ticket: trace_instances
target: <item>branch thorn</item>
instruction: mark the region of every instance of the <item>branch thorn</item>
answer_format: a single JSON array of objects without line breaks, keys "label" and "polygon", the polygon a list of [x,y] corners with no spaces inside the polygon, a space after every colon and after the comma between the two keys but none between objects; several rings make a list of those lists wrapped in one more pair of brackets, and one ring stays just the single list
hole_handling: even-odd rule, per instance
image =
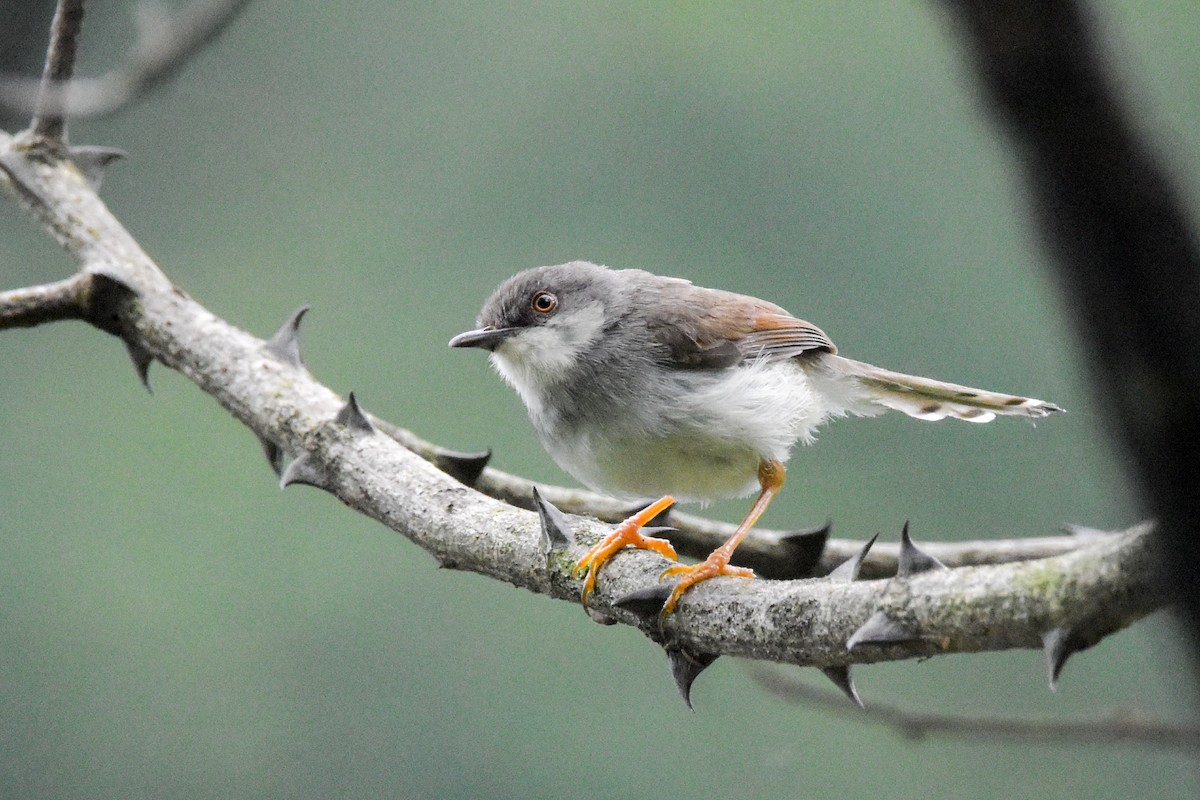
[{"label": "branch thorn", "polygon": [[121,339],[125,346],[139,379],[148,392],[153,393],[148,377],[148,370],[154,358],[151,352],[139,342],[130,337],[121,334]]},{"label": "branch thorn", "polygon": [[569,548],[574,542],[574,538],[565,515],[556,507],[541,496],[536,487],[533,490],[534,502],[538,512],[541,524],[541,535],[540,540],[542,551],[547,557],[553,552]]},{"label": "branch thorn", "polygon": [[273,336],[266,342],[265,349],[273,355],[288,364],[298,369],[304,368],[299,345],[298,332],[300,323],[305,314],[310,310],[310,306],[304,305],[295,310]]},{"label": "branch thorn", "polygon": [[658,619],[661,611],[673,591],[673,585],[657,583],[634,591],[614,600],[613,606],[630,612],[637,616]]},{"label": "branch thorn", "polygon": [[121,149],[104,146],[81,145],[69,147],[68,153],[71,160],[80,171],[88,184],[94,192],[99,193],[107,166],[115,160],[128,157],[128,153]]},{"label": "branch thorn", "polygon": [[868,553],[878,538],[878,533],[864,544],[857,554],[848,559],[829,573],[828,577],[835,582],[852,582],[858,579],[862,563]]},{"label": "branch thorn", "polygon": [[751,549],[737,550],[731,563],[752,569],[761,577],[777,580],[788,580],[812,577],[819,563],[831,531],[831,523],[826,523],[818,527],[788,532],[777,537],[774,542],[778,554],[765,557]]},{"label": "branch thorn", "polygon": [[919,549],[909,535],[909,524],[906,520],[902,530],[897,572],[896,576],[901,578],[927,571],[945,569],[945,565],[936,558]]},{"label": "branch thorn", "polygon": [[280,484],[281,489],[293,484],[309,485],[323,490],[327,489],[328,478],[323,471],[308,454],[304,454],[290,462],[281,475]]},{"label": "branch thorn", "polygon": [[1043,636],[1043,646],[1047,662],[1050,691],[1057,691],[1058,681],[1062,670],[1067,660],[1074,654],[1091,646],[1092,642],[1088,642],[1082,637],[1077,635],[1073,629],[1065,626],[1060,626],[1047,631]]},{"label": "branch thorn", "polygon": [[366,434],[373,434],[377,432],[376,428],[364,413],[357,401],[354,393],[350,392],[346,403],[339,411],[335,418],[336,423],[356,432]]},{"label": "branch thorn", "polygon": [[909,626],[891,618],[883,610],[878,610],[861,626],[851,635],[846,644],[847,651],[852,651],[858,646],[864,644],[884,645],[915,641],[920,638]]},{"label": "branch thorn", "polygon": [[666,653],[673,678],[683,700],[690,710],[694,710],[691,699],[691,688],[696,678],[718,658],[717,654],[693,652],[682,648],[666,648]]},{"label": "branch thorn", "polygon": [[858,693],[851,674],[849,664],[830,667],[821,667],[821,672],[827,677],[856,705],[861,709],[865,707]]},{"label": "branch thorn", "polygon": [[488,449],[474,453],[469,453],[446,450],[439,450],[435,456],[435,465],[444,472],[467,486],[473,486],[490,460],[493,451]]}]

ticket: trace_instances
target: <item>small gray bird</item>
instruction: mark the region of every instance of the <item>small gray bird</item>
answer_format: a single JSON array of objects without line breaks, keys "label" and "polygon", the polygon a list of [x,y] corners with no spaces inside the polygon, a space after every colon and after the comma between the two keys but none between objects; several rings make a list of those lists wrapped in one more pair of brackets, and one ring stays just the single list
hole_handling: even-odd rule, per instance
[{"label": "small gray bird", "polygon": [[520,394],[543,446],[563,469],[594,490],[629,499],[663,498],[621,524],[576,563],[577,574],[588,573],[582,596],[585,605],[601,565],[626,544],[677,558],[669,542],[640,534],[640,528],[677,499],[702,502],[759,492],[755,503],[734,534],[701,564],[670,567],[663,575],[682,575],[662,610],[669,614],[688,587],[718,575],[752,577],[752,571],[730,565],[730,556],[784,484],[785,464],[796,441],[811,442],[819,425],[831,417],[877,414],[892,408],[926,421],[949,417],[984,423],[1001,414],[1038,418],[1062,410],[1054,404],[890,371],[842,357],[824,331],[767,301],[633,269],[617,270],[580,261],[526,270],[503,282],[483,305],[477,329],[454,336],[449,346],[486,348],[495,369]]}]

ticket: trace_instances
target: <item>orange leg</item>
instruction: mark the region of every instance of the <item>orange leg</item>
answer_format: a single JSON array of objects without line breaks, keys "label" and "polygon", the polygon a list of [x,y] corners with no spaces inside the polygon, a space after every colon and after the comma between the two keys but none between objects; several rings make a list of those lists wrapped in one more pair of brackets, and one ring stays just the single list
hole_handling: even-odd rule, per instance
[{"label": "orange leg", "polygon": [[734,551],[765,510],[784,484],[785,468],[781,462],[762,460],[759,466],[758,474],[761,490],[751,509],[731,537],[708,556],[706,560],[694,565],[679,565],[671,567],[663,572],[661,577],[680,575],[680,579],[661,610],[664,616],[672,612],[683,593],[693,585],[720,575],[747,578],[755,577],[751,569],[730,566],[730,559]]},{"label": "orange leg", "polygon": [[672,560],[677,560],[676,552],[668,540],[645,536],[639,530],[674,503],[673,497],[666,496],[624,521],[611,533],[590,549],[573,567],[577,577],[581,577],[586,571],[587,575],[582,594],[582,601],[585,606],[588,596],[594,588],[598,572],[602,565],[627,544],[639,549],[653,550]]}]

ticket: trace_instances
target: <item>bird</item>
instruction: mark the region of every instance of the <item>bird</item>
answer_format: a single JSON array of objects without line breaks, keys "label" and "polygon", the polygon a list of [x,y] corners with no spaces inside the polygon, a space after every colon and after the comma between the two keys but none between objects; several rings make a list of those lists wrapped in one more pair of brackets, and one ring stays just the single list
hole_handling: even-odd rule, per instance
[{"label": "bird", "polygon": [[491,365],[522,399],[540,443],[563,469],[592,490],[625,499],[661,498],[622,522],[575,563],[575,576],[583,578],[582,601],[585,607],[602,565],[626,546],[655,551],[669,559],[679,560],[669,541],[641,533],[642,528],[677,501],[706,503],[719,498],[756,495],[750,509],[732,535],[702,562],[669,567],[660,578],[680,577],[661,608],[663,617],[673,612],[686,590],[715,576],[753,577],[753,571],[730,564],[732,554],[785,484],[785,465],[796,443],[811,443],[819,426],[833,417],[875,415],[892,409],[922,420],[958,419],[981,424],[999,416],[1043,417],[1064,410],[1052,403],[891,371],[842,356],[825,331],[766,300],[635,269],[613,269],[583,260],[523,270],[501,283],[485,302],[473,328],[450,339],[450,347],[489,350]]}]

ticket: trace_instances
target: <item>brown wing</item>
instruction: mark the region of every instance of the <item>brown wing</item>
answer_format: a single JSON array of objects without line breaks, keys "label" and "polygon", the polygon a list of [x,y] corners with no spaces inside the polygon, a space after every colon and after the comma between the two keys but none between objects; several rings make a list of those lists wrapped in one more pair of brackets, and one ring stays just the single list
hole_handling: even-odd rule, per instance
[{"label": "brown wing", "polygon": [[730,292],[700,288],[683,281],[672,282],[662,287],[655,301],[658,306],[650,315],[650,333],[668,348],[670,360],[682,367],[725,368],[761,358],[778,359],[794,357],[812,351],[836,352],[836,348],[827,335],[816,326],[792,316],[780,307],[763,300]]},{"label": "brown wing", "polygon": [[766,312],[754,318],[752,330],[739,341],[739,347],[747,360],[761,357],[778,358],[790,358],[808,351],[818,350],[833,353],[837,352],[836,346],[820,328],[808,322],[783,313]]}]

